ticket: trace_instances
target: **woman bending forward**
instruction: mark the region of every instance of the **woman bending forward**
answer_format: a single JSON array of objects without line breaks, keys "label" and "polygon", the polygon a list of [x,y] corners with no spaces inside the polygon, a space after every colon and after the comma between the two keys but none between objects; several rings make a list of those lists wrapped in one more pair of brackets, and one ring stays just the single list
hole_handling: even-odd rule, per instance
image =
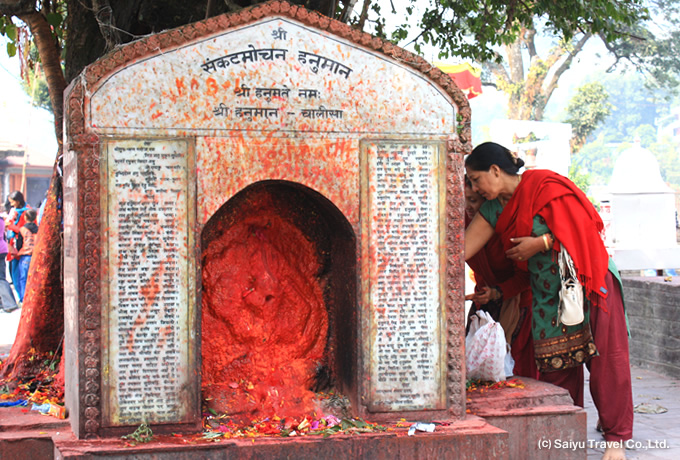
[{"label": "woman bending forward", "polygon": [[[465,260],[475,255],[496,232],[500,235],[507,257],[515,261],[519,268],[529,271],[532,294],[532,330],[535,358],[541,380],[566,388],[577,405],[583,406],[583,364],[587,365],[590,372],[590,389],[607,445],[603,459],[625,459],[624,442],[632,438],[633,410],[628,344],[628,335],[619,275],[601,239],[603,223],[593,206],[582,191],[566,178],[549,170],[529,170],[520,175],[516,174],[525,163],[499,144],[488,142],[476,147],[465,161],[466,171],[474,190],[487,200],[465,231]],[[559,249],[565,249],[572,257],[579,280],[584,289],[585,319],[580,325],[567,326],[560,322],[558,313],[561,279],[556,261]]]}]

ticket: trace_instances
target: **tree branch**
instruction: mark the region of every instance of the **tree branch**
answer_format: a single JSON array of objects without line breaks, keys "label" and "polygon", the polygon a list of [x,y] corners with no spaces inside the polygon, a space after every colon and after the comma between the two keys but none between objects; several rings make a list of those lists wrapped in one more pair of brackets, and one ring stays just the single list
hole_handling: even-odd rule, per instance
[{"label": "tree branch", "polygon": [[574,57],[582,50],[586,43],[592,36],[592,34],[588,33],[581,38],[569,53],[568,57],[563,62],[554,73],[548,86],[544,92],[545,100],[548,101],[552,94],[557,87],[558,82],[562,74],[569,69]]},{"label": "tree branch", "polygon": [[363,6],[358,25],[359,29],[363,31],[368,15],[368,10],[370,6],[371,2],[371,0],[364,0],[364,2]]},{"label": "tree branch", "polygon": [[505,46],[510,78],[513,83],[519,83],[523,82],[525,77],[524,72],[524,66],[520,43],[521,41],[517,40]]},{"label": "tree branch", "polygon": [[510,82],[510,77],[505,67],[497,62],[490,61],[484,64],[492,75],[501,80],[506,82]]},{"label": "tree branch", "polygon": [[344,6],[339,19],[341,22],[346,23],[348,22],[352,13],[357,0],[345,0]]},{"label": "tree branch", "polygon": [[93,12],[101,33],[105,41],[106,50],[109,51],[122,42],[119,31],[115,26],[114,21],[113,12],[108,0],[92,0]]},{"label": "tree branch", "polygon": [[524,28],[521,35],[523,41],[527,48],[529,56],[529,63],[536,55],[537,57],[537,52],[535,44],[535,39],[536,31],[533,26],[530,28]]}]

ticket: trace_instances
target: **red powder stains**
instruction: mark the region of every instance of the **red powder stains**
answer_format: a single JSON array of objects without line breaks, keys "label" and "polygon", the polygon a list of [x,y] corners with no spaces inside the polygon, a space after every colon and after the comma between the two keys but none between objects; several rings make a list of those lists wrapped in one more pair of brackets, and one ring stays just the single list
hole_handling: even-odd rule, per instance
[{"label": "red powder stains", "polygon": [[221,204],[251,183],[269,179],[282,179],[300,183],[321,193],[335,204],[354,226],[358,226],[359,160],[359,145],[356,139],[306,139],[303,143],[296,139],[277,138],[274,133],[262,133],[263,137],[245,137],[241,131],[230,132],[230,138],[207,138],[201,141],[205,143],[204,147],[197,149],[198,162],[206,172],[199,177],[199,202],[203,223],[213,214]]},{"label": "red powder stains", "polygon": [[164,326],[159,329],[159,336],[157,346],[158,349],[163,349],[167,341],[169,336],[174,332],[174,329],[170,326]]},{"label": "red powder stains", "polygon": [[212,96],[216,95],[219,90],[219,86],[214,78],[211,77],[206,79],[207,88],[206,91],[206,95],[208,96]]},{"label": "red powder stains", "polygon": [[300,416],[313,410],[313,393],[308,390],[317,365],[322,360],[327,337],[328,319],[322,293],[324,288],[316,275],[320,268],[314,246],[297,227],[281,216],[268,197],[260,195],[255,203],[243,208],[248,215],[241,214],[236,222],[209,242],[204,252],[203,275],[202,357],[203,395],[211,408],[248,419],[258,415]]},{"label": "red powder stains", "polygon": [[199,87],[199,83],[197,79],[196,78],[192,78],[191,81],[190,86],[192,90],[197,90]]},{"label": "red powder stains", "polygon": [[176,87],[179,95],[182,95],[185,88],[184,79],[179,77],[175,79],[175,81]]},{"label": "red powder stains", "polygon": [[128,331],[126,345],[129,352],[132,353],[134,349],[137,331],[146,323],[149,318],[151,310],[158,302],[158,297],[161,291],[160,280],[165,270],[164,265],[162,262],[154,271],[147,283],[140,288],[140,294],[144,302],[142,309],[138,314],[134,321],[132,328]]},{"label": "red powder stains", "polygon": [[158,111],[150,117],[154,120],[158,118],[164,114],[160,111]]}]

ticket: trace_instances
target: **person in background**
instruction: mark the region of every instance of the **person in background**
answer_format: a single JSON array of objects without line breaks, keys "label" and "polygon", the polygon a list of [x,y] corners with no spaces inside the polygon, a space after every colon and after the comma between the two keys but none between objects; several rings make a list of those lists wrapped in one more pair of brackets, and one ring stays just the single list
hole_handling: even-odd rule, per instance
[{"label": "person in background", "polygon": [[24,225],[25,221],[24,211],[31,208],[26,203],[23,194],[19,191],[14,191],[9,195],[8,200],[11,206],[5,221],[5,226],[7,230],[8,253],[6,258],[9,263],[9,269],[11,281],[19,298],[17,287],[18,279],[18,268],[19,260],[16,254],[21,247],[22,243],[22,238],[19,229]]},{"label": "person in background", "polygon": [[38,231],[38,227],[35,221],[37,217],[37,211],[33,209],[29,209],[24,212],[25,218],[25,224],[18,230],[22,237],[23,242],[17,254],[19,259],[17,272],[18,276],[16,287],[20,302],[23,302],[31,259],[36,240],[36,236]]},{"label": "person in background", "polygon": [[[633,419],[632,389],[628,345],[628,335],[620,278],[601,238],[604,225],[598,213],[583,192],[568,179],[552,171],[533,169],[517,175],[524,162],[498,143],[489,142],[478,145],[465,160],[466,171],[474,190],[487,200],[465,231],[465,259],[479,252],[495,233],[499,235],[507,256],[530,273],[532,296],[532,325],[535,355],[541,379],[567,389],[577,405],[583,406],[584,375],[583,364],[588,366],[590,373],[590,389],[607,446],[602,459],[611,460],[625,459],[624,441],[632,439]],[[565,249],[573,259],[578,278],[584,290],[584,322],[569,327],[561,323],[559,313],[561,282],[559,267],[556,263],[558,251]]]},{"label": "person in background", "polygon": [[5,224],[4,219],[0,219],[0,297],[1,305],[0,307],[2,311],[9,313],[17,309],[18,307],[16,300],[13,294],[9,283],[6,278],[6,257],[8,253],[8,245],[4,237],[5,231]]},{"label": "person in background", "polygon": [[[503,327],[506,337],[507,343],[511,345],[511,354],[515,362],[514,375],[538,379],[538,373],[534,359],[533,346],[531,335],[531,295],[528,272],[517,270],[512,261],[506,257],[500,238],[495,235],[478,253],[467,261],[474,274],[475,282],[475,293],[466,296],[466,300],[472,300],[473,304],[468,316],[468,327],[471,317],[479,310],[485,310]],[[465,223],[467,227],[486,200],[472,189],[469,179],[466,176],[464,193],[465,199]]]}]

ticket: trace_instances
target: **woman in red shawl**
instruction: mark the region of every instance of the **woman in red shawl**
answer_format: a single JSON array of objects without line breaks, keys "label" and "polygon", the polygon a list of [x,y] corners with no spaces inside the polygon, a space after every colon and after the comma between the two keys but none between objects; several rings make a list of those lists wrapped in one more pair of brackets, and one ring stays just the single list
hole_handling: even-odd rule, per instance
[{"label": "woman in red shawl", "polygon": [[[529,271],[532,294],[532,328],[535,357],[541,379],[568,389],[576,405],[583,406],[583,363],[588,366],[590,373],[590,388],[607,445],[603,459],[625,459],[623,442],[632,438],[633,412],[627,329],[621,288],[617,272],[600,236],[603,226],[602,220],[583,192],[570,181],[559,174],[546,170],[530,170],[521,175],[516,174],[525,163],[511,154],[509,150],[495,143],[489,142],[477,146],[466,159],[466,171],[474,190],[487,199],[465,232],[465,257],[471,259],[497,232],[509,259],[515,260],[519,268]],[[560,248],[566,249],[573,259],[577,274],[585,294],[585,319],[580,325],[566,326],[559,321],[558,311],[561,282],[556,257]]]},{"label": "woman in red shawl", "polygon": [[[534,359],[533,346],[531,335],[531,295],[528,272],[515,269],[514,262],[506,257],[500,238],[496,235],[476,254],[466,262],[474,273],[475,283],[475,293],[466,296],[466,300],[472,300],[473,304],[468,315],[468,321],[479,310],[484,310],[503,326],[507,341],[511,346],[511,353],[515,362],[514,375],[535,378],[539,378]],[[465,183],[465,225],[469,224],[485,201],[479,194],[472,190],[472,185],[466,176]]]}]

